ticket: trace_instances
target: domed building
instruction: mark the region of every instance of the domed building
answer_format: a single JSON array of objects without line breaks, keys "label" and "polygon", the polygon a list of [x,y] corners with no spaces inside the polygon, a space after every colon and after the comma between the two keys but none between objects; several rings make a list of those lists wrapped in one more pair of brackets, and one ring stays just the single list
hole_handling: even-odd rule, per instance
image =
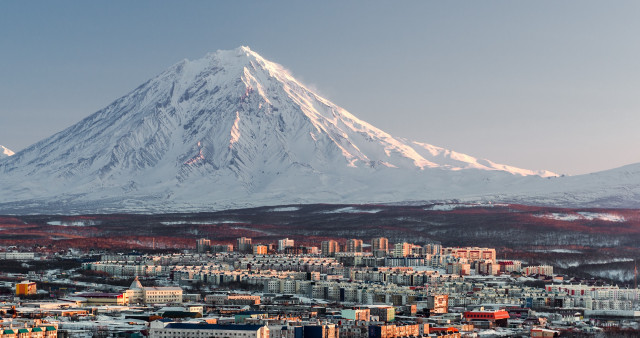
[{"label": "domed building", "polygon": [[140,282],[137,276],[136,276],[129,288],[125,293],[128,304],[147,304],[164,303],[168,304],[177,303],[182,303],[182,296],[183,290],[179,287],[144,287]]}]

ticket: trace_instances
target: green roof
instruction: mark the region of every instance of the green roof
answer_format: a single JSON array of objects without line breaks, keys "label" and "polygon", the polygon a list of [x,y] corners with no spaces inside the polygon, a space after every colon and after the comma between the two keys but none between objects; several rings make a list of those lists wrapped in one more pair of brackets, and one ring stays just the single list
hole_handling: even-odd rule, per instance
[{"label": "green roof", "polygon": [[5,330],[4,330],[3,334],[15,334],[15,332],[13,330],[9,329]]},{"label": "green roof", "polygon": [[29,333],[29,330],[25,329],[20,329],[19,328],[18,333]]},{"label": "green roof", "polygon": [[42,332],[43,330],[42,328],[38,327],[34,328],[33,328],[32,332]]},{"label": "green roof", "polygon": [[54,331],[57,329],[53,326],[47,326],[46,329],[46,331]]}]

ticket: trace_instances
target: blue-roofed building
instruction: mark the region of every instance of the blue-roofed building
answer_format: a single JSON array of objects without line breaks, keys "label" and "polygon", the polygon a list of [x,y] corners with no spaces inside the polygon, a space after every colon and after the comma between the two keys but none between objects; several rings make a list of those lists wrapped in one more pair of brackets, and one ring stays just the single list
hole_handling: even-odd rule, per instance
[{"label": "blue-roofed building", "polygon": [[233,324],[227,325],[200,323],[184,323],[155,321],[150,324],[150,338],[180,338],[187,337],[191,338],[204,337],[227,338],[269,338],[269,330],[267,326],[259,325],[244,325]]}]

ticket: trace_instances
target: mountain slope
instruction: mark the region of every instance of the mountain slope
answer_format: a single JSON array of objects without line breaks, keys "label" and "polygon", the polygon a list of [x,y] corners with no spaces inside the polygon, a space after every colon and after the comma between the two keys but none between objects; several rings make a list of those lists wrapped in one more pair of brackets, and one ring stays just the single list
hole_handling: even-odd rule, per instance
[{"label": "mountain slope", "polygon": [[0,164],[0,189],[9,193],[0,195],[0,209],[12,212],[38,212],[187,211],[284,203],[390,202],[408,200],[434,200],[491,196],[519,195],[523,187],[533,191],[547,182],[561,180],[540,178],[556,175],[547,171],[534,171],[498,164],[427,144],[396,138],[356,117],[306,88],[280,66],[268,61],[245,46],[231,51],[218,51],[198,60],[180,62],[113,103],[69,128],[29,147]]},{"label": "mountain slope", "polygon": [[640,162],[621,167],[599,172],[576,176],[560,177],[549,180],[543,180],[539,182],[527,182],[522,184],[518,190],[499,194],[488,194],[482,198],[487,201],[505,201],[533,205],[554,205],[566,207],[640,208]]}]

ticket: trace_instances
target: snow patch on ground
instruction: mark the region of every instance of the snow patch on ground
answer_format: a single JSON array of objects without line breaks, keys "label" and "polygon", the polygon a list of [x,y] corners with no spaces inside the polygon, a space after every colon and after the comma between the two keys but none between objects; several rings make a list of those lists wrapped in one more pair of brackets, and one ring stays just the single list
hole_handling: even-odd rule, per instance
[{"label": "snow patch on ground", "polygon": [[588,220],[601,220],[613,222],[624,222],[625,218],[621,216],[613,214],[605,213],[580,212],[577,213],[584,217],[584,218]]},{"label": "snow patch on ground", "polygon": [[360,209],[352,207],[344,207],[346,208],[342,208],[333,210],[321,211],[320,213],[326,214],[341,213],[377,213],[381,211],[383,211],[383,209]]},{"label": "snow patch on ground", "polygon": [[482,203],[455,203],[451,204],[437,204],[424,208],[424,210],[437,211],[450,211],[463,208],[485,207],[508,206],[508,204],[504,204]]},{"label": "snow patch on ground", "polygon": [[61,226],[71,226],[75,227],[92,226],[98,225],[102,222],[96,221],[51,221],[47,222],[48,225]]},{"label": "snow patch on ground", "polygon": [[166,225],[199,225],[220,224],[243,224],[247,222],[245,222],[232,220],[207,220],[205,221],[166,221],[160,222],[161,224]]},{"label": "snow patch on ground", "polygon": [[632,269],[603,269],[605,270],[593,271],[589,271],[590,274],[601,277],[608,278],[621,281],[630,280],[634,278],[634,274]]},{"label": "snow patch on ground", "polygon": [[585,261],[564,261],[556,262],[555,264],[563,268],[576,267],[583,265],[594,264],[605,264],[622,262],[626,262],[633,261],[633,259],[629,258],[616,258],[612,259],[589,260]]},{"label": "snow patch on ground", "polygon": [[273,208],[268,210],[268,212],[292,212],[300,210],[300,208],[298,207],[280,207],[276,208]]},{"label": "snow patch on ground", "polygon": [[456,209],[460,207],[459,206],[454,204],[438,204],[425,208],[424,209],[424,210],[439,211],[451,211]]},{"label": "snow patch on ground", "polygon": [[254,232],[261,233],[267,235],[276,235],[275,233],[264,230],[247,227],[234,226],[236,227],[232,227],[232,229],[237,230],[241,230]]},{"label": "snow patch on ground", "polygon": [[548,214],[534,215],[535,217],[542,218],[557,220],[562,221],[580,221],[584,220],[589,221],[598,220],[612,222],[624,222],[626,221],[624,217],[618,215],[607,213],[580,212],[579,212],[575,214],[561,213],[552,213]]},{"label": "snow patch on ground", "polygon": [[516,336],[517,332],[514,330],[500,328],[496,328],[496,329],[487,330],[483,330],[477,333],[478,337],[512,337]]},{"label": "snow patch on ground", "polygon": [[563,249],[535,249],[537,250],[532,250],[532,252],[540,252],[559,253],[572,253],[579,254],[583,252],[579,250]]}]

